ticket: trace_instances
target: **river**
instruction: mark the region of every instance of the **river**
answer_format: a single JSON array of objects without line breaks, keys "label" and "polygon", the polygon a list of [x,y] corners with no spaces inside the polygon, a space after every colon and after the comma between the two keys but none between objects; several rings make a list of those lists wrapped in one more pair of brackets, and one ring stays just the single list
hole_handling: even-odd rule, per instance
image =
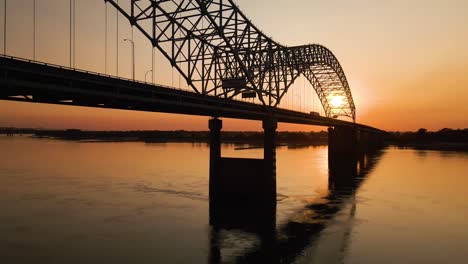
[{"label": "river", "polygon": [[[259,262],[266,259],[270,262],[287,263],[468,263],[468,153],[412,150],[389,147],[377,153],[361,158],[353,183],[345,183],[330,181],[326,146],[297,148],[279,147],[277,151],[277,184],[278,198],[275,228],[268,234],[245,228],[213,228],[209,223],[208,175],[209,151],[207,144],[123,142],[119,143],[80,142],[32,138],[28,136],[0,137],[0,263],[212,263]],[[262,158],[263,149],[241,149],[235,145],[222,145],[222,156]]]}]

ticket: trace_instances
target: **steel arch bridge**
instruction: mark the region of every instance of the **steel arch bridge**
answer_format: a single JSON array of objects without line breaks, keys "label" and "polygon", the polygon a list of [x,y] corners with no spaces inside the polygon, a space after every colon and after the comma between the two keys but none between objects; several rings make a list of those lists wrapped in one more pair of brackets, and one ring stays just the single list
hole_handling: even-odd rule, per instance
[{"label": "steel arch bridge", "polygon": [[103,0],[109,3],[127,18],[132,27],[137,28],[170,62],[196,93],[227,98],[233,98],[239,96],[250,98],[256,97],[264,106],[277,107],[288,90],[297,78],[302,75],[310,82],[320,101],[327,117],[349,117],[355,121],[356,113],[353,98],[345,74],[336,57],[326,47],[315,44],[291,47],[284,46],[274,41],[257,28],[240,10],[233,0],[131,0],[129,9],[115,0]]}]

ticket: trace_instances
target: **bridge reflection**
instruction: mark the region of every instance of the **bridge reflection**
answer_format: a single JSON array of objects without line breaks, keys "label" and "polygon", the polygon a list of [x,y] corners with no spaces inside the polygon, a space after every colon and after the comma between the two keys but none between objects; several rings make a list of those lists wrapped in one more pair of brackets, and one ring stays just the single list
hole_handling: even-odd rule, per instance
[{"label": "bridge reflection", "polygon": [[[256,208],[257,205],[238,207],[230,207],[216,206],[216,215],[210,214],[210,222],[212,226],[210,236],[210,252],[209,263],[223,263],[229,258],[228,262],[253,263],[288,263],[297,261],[303,258],[320,262],[325,258],[328,262],[331,258],[340,258],[347,246],[353,224],[356,208],[355,193],[380,159],[382,151],[375,151],[359,154],[355,158],[341,159],[330,159],[329,164],[329,173],[328,194],[307,205],[289,217],[285,224],[276,226],[276,209],[270,210]],[[254,237],[251,242],[243,245],[237,240],[235,245],[229,245],[229,232],[236,233],[237,231],[246,232]],[[325,235],[324,230],[332,224],[332,219],[340,218],[339,227],[334,229],[333,235]],[[240,249],[232,254],[232,247]]]}]

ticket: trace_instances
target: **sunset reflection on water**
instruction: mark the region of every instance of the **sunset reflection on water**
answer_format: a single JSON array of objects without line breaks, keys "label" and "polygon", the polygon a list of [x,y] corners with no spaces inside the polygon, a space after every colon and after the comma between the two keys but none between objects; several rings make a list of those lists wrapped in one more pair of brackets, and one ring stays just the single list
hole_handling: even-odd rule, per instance
[{"label": "sunset reflection on water", "polygon": [[[464,249],[468,247],[468,202],[464,194],[468,181],[468,154],[390,148],[375,156],[367,156],[358,162],[357,175],[354,182],[330,181],[326,146],[297,148],[280,147],[277,151],[277,178],[278,200],[275,229],[269,234],[246,231],[241,228],[213,230],[209,225],[208,204],[208,148],[207,144],[173,143],[146,144],[138,142],[120,143],[83,143],[14,136],[0,138],[0,176],[2,180],[0,187],[0,257],[8,263],[48,262],[53,263],[111,262],[118,263],[180,263],[233,262],[268,257],[288,263],[464,263],[468,255]],[[262,158],[263,149],[235,150],[239,146],[223,145],[222,156]],[[342,168],[336,173],[346,173],[346,168]]]}]

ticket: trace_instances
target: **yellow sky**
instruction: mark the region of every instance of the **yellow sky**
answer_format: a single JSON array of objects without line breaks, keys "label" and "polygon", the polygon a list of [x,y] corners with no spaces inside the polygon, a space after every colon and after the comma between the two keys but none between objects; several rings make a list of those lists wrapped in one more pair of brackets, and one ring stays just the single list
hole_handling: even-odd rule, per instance
[{"label": "yellow sky", "polygon": [[[356,104],[358,122],[389,130],[414,130],[424,127],[434,131],[445,127],[458,128],[468,127],[468,0],[425,0],[396,1],[296,0],[283,1],[275,0],[237,0],[238,5],[254,23],[268,35],[288,46],[312,43],[324,44],[337,56],[347,76]],[[180,129],[207,130],[207,117],[199,117],[126,111],[20,103],[0,101],[0,126],[100,129]],[[69,66],[68,21],[68,1],[58,0],[40,0],[37,7],[36,46],[36,59]],[[77,9],[76,56],[76,67],[104,73],[104,5],[102,0],[76,0]],[[7,18],[7,53],[15,56],[32,58],[32,0],[8,1]],[[122,77],[130,77],[130,47],[123,39],[130,36],[128,22],[121,18],[119,40],[119,70]],[[150,43],[136,33],[136,79],[144,80],[145,71],[151,68]],[[157,54],[156,83],[179,86],[178,73],[173,73],[168,62]],[[115,74],[115,12],[109,8],[109,20],[108,73]],[[260,122],[236,120],[226,120],[225,127],[231,130],[257,130],[261,128]],[[310,128],[303,126],[281,125],[282,130],[305,130]],[[0,0],[1,28],[3,28],[3,0]],[[317,111],[319,103],[315,102],[304,102]],[[3,30],[0,34],[0,47],[3,51]],[[297,102],[292,97],[291,102],[297,106]],[[181,87],[186,86],[182,80]]]}]

